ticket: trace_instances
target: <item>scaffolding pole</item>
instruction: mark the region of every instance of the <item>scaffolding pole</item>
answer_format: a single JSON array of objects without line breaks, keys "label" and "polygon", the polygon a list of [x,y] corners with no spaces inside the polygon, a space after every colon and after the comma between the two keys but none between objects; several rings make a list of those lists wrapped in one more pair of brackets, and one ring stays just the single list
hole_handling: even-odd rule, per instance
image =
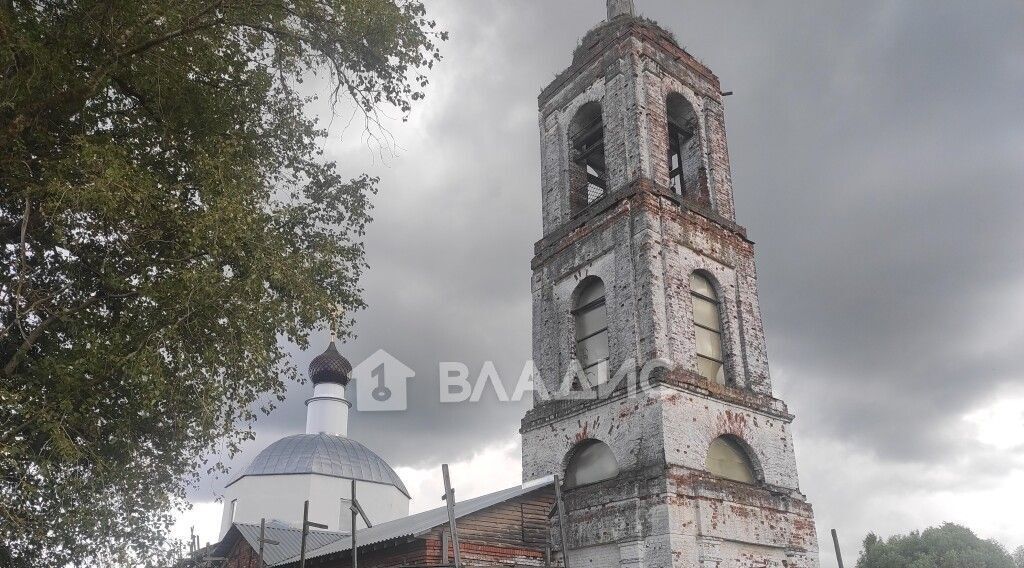
[{"label": "scaffolding pole", "polygon": [[554,484],[556,503],[559,521],[559,531],[562,548],[562,562],[563,568],[569,568],[568,551],[569,551],[568,542],[567,519],[561,491],[561,484],[559,476],[555,474],[554,479]]},{"label": "scaffolding pole", "polygon": [[442,469],[445,492],[443,499],[446,501],[446,505],[453,548],[455,568],[462,568],[461,556],[459,539],[457,529],[455,513],[455,503],[454,490],[451,485],[448,464],[442,464]]}]

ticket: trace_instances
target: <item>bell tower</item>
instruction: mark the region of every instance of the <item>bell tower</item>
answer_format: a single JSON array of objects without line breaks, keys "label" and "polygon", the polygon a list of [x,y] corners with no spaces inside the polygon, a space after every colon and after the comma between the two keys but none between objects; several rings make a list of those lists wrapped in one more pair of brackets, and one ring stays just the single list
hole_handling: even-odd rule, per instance
[{"label": "bell tower", "polygon": [[[556,518],[551,535],[572,566],[691,567],[818,567],[817,546],[812,509],[799,488],[791,431],[793,418],[784,402],[773,396],[757,292],[753,244],[735,218],[722,95],[718,78],[654,22],[637,16],[631,0],[608,0],[608,19],[584,35],[569,64],[539,95],[542,166],[543,233],[533,257],[533,355],[547,392],[556,392],[566,376],[584,376],[577,386],[588,395],[559,400],[539,395],[522,422],[524,480],[559,473],[567,511],[567,542],[562,544]],[[650,377],[649,388],[629,389],[613,377],[640,373],[655,360],[663,362]]]}]

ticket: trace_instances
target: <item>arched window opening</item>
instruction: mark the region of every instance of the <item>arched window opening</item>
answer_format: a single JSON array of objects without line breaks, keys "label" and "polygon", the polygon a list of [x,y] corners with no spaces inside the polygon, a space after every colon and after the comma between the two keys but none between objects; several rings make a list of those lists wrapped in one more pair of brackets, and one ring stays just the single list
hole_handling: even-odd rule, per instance
[{"label": "arched window opening", "polygon": [[727,436],[723,436],[714,440],[709,447],[706,467],[709,472],[719,477],[743,483],[752,484],[756,482],[756,477],[753,466],[744,448],[736,441]]},{"label": "arched window opening", "polygon": [[591,102],[582,106],[574,116],[569,129],[570,151],[570,185],[573,210],[578,210],[596,201],[605,195],[608,187],[605,154],[602,109],[599,103]]},{"label": "arched window opening", "polygon": [[675,194],[697,196],[701,183],[701,173],[703,165],[699,138],[696,134],[699,126],[696,114],[692,106],[685,97],[677,93],[672,93],[667,98],[666,102],[668,129],[668,151],[669,186]]},{"label": "arched window opening", "polygon": [[609,356],[608,321],[604,282],[595,276],[584,280],[577,290],[573,312],[575,322],[576,356],[590,384],[595,385],[599,383],[598,371],[600,364],[607,361]]},{"label": "arched window opening", "polygon": [[708,278],[698,273],[693,273],[690,277],[690,285],[696,341],[697,361],[697,370],[700,375],[725,386],[726,379],[724,366],[720,303],[716,292]]},{"label": "arched window opening", "polygon": [[617,461],[612,451],[608,445],[597,440],[586,440],[572,450],[572,456],[566,466],[565,479],[566,488],[572,488],[595,483],[616,477],[619,472]]}]

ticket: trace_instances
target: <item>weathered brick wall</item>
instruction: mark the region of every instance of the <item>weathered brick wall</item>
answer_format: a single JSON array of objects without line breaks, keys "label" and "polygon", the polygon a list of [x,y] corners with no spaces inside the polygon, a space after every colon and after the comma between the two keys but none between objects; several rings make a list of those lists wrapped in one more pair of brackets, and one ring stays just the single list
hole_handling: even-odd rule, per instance
[{"label": "weathered brick wall", "polygon": [[[641,566],[696,566],[698,560],[711,557],[730,558],[730,551],[744,549],[743,555],[772,565],[788,558],[789,566],[815,566],[816,542],[812,512],[798,488],[788,416],[758,412],[672,385],[663,385],[634,399],[623,393],[615,397],[566,410],[566,414],[524,425],[524,476],[533,477],[564,472],[566,454],[581,440],[596,439],[610,445],[622,472],[612,480],[567,491],[564,497],[569,514],[569,544],[574,559],[585,560],[615,557],[626,544],[636,544],[645,559]],[[715,478],[704,470],[711,441],[724,433],[739,437],[750,446],[760,482],[754,486]],[[676,559],[670,563],[654,562],[659,550]],[[552,539],[561,550],[557,522],[552,526]],[[702,552],[699,542],[715,543],[712,552]]]},{"label": "weathered brick wall", "polygon": [[772,394],[763,329],[757,291],[757,280],[752,244],[739,234],[694,211],[678,207],[675,203],[663,199],[644,217],[652,226],[653,244],[661,253],[666,302],[666,334],[669,339],[669,358],[694,367],[696,363],[692,314],[692,302],[689,291],[689,277],[692,272],[699,270],[713,277],[721,304],[723,320],[723,345],[727,379],[736,386],[769,396]]},{"label": "weathered brick wall", "polygon": [[564,473],[565,459],[570,449],[585,440],[592,439],[604,442],[611,448],[622,471],[631,471],[664,464],[664,441],[662,437],[661,410],[656,389],[631,398],[624,392],[610,399],[589,403],[574,403],[565,409],[565,414],[553,414],[534,423],[524,425],[523,477],[529,479]]},{"label": "weathered brick wall", "polygon": [[[573,64],[540,95],[544,234],[533,261],[534,359],[549,390],[556,390],[574,357],[573,293],[584,278],[597,275],[605,284],[609,326],[610,367],[613,373],[631,359],[637,367],[657,357],[674,362],[674,370],[657,376],[658,387],[633,397],[624,392],[597,401],[537,401],[522,425],[524,480],[564,471],[566,456],[583,439],[598,439],[609,445],[619,464],[621,474],[612,480],[567,491],[570,548],[578,565],[667,566],[818,566],[813,514],[799,490],[790,426],[792,418],[783,402],[773,397],[759,303],[753,246],[735,220],[719,79],[677,45],[668,33],[647,22],[623,17],[589,32],[573,55]],[[571,208],[567,130],[579,107],[595,101],[602,105],[610,194],[581,211]],[[698,376],[689,277],[696,269],[713,277],[721,304],[723,347],[728,385],[717,385]],[[673,92],[682,95],[692,108],[698,148],[685,168],[699,179],[701,193],[679,198],[668,190],[666,98]],[[741,440],[757,469],[758,483],[747,485],[716,478],[705,470],[709,445],[725,433]],[[551,538],[559,541],[556,523]]]},{"label": "weathered brick wall", "polygon": [[585,38],[574,59],[574,65],[545,89],[541,96],[540,115],[544,233],[548,234],[571,219],[568,171],[568,126],[579,107],[589,102],[601,102],[605,127],[605,141],[610,189],[614,191],[640,178],[650,179],[664,187],[668,187],[666,98],[672,93],[679,93],[687,99],[697,115],[697,138],[694,142],[700,145],[704,163],[698,167],[710,192],[709,208],[728,221],[734,220],[731,174],[725,132],[724,111],[719,81],[714,75],[655,27],[640,20],[627,19],[622,22],[598,29],[595,38]]},{"label": "weathered brick wall", "polygon": [[575,356],[574,320],[571,313],[578,283],[589,276],[599,277],[605,284],[609,323],[610,369],[614,372],[631,359],[640,366],[658,357],[688,369],[695,370],[697,365],[689,280],[690,274],[698,269],[712,276],[719,289],[723,320],[723,345],[727,379],[732,385],[771,397],[771,388],[757,288],[752,245],[739,234],[698,213],[689,210],[670,197],[647,193],[634,187],[621,190],[635,193],[571,232],[556,235],[556,239],[542,241],[542,251],[535,261],[533,285],[533,308],[534,360],[549,390],[557,389]]},{"label": "weathered brick wall", "polygon": [[556,405],[530,414],[524,422],[523,477],[529,479],[564,473],[565,461],[570,450],[582,441],[592,439],[604,442],[612,449],[621,470],[628,471],[650,467],[678,466],[698,471],[704,470],[710,442],[723,435],[730,435],[745,442],[760,480],[774,490],[797,494],[799,489],[790,425],[793,416],[769,408],[755,409],[756,404],[740,404],[723,400],[718,397],[685,384],[661,384],[632,396],[624,391],[605,399]]}]

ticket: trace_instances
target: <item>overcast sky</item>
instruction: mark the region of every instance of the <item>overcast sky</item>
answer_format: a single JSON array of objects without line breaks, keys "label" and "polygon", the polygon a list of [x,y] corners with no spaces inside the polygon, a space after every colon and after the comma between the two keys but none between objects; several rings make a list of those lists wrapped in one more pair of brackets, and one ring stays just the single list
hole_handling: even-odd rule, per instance
[{"label": "overcast sky", "polygon": [[[866,531],[889,535],[954,520],[1012,547],[1024,544],[1019,504],[1024,503],[1024,119],[1024,4],[1016,0],[973,2],[922,0],[839,2],[637,0],[638,11],[673,31],[683,46],[715,71],[727,91],[726,114],[738,220],[756,243],[761,297],[775,391],[797,416],[794,432],[802,490],[815,506],[823,566],[835,566],[828,530],[839,528],[847,559],[853,561]],[[479,404],[438,404],[438,361],[465,361],[475,375],[491,359],[511,386],[531,351],[530,257],[541,228],[536,96],[567,65],[579,37],[605,17],[602,0],[427,0],[428,11],[451,33],[425,99],[407,121],[390,124],[398,149],[383,156],[369,148],[358,129],[335,117],[326,150],[353,177],[364,171],[382,177],[367,245],[370,268],[363,281],[370,309],[358,314],[357,339],[342,348],[354,363],[383,347],[414,368],[408,413],[352,413],[349,433],[394,464],[414,494],[414,511],[439,506],[440,462],[452,463],[454,481],[465,498],[519,482],[519,421],[529,403],[500,403],[490,394]],[[309,385],[292,385],[286,405],[257,425],[257,438],[234,463],[239,468],[277,437],[302,431]],[[220,504],[210,504],[226,480],[209,479],[193,492],[196,509],[181,520],[216,536]],[[324,337],[295,358],[303,366],[326,344]]]}]

